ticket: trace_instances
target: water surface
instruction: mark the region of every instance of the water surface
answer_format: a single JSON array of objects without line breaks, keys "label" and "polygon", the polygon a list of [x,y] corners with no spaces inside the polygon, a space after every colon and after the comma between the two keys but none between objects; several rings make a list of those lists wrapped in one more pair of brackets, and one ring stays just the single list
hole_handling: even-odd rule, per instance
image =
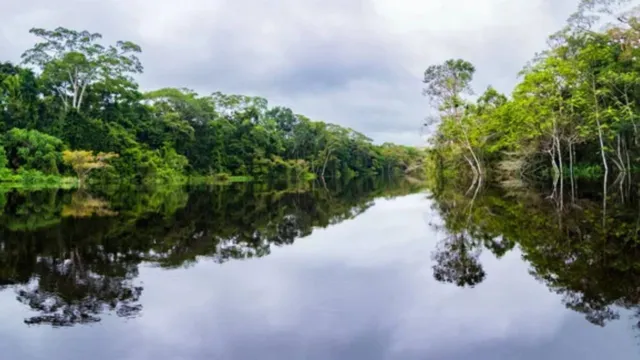
[{"label": "water surface", "polygon": [[[501,223],[523,209],[536,208],[502,193],[475,196],[454,190],[428,193],[411,184],[367,181],[338,186],[318,186],[284,190],[255,185],[203,189],[107,190],[78,193],[65,192],[5,193],[2,197],[0,272],[0,351],[8,359],[527,359],[636,359],[640,353],[631,302],[633,286],[620,275],[637,270],[619,270],[612,282],[621,290],[614,295],[607,286],[583,286],[584,299],[612,299],[610,308],[620,316],[594,324],[588,312],[567,308],[567,294],[576,297],[576,289],[556,267],[561,253],[557,248],[546,257],[518,231],[494,227],[489,217]],[[552,233],[558,228],[526,212],[530,227],[515,223],[509,228]],[[599,275],[568,268],[570,273],[586,282],[599,281]],[[609,206],[610,219],[631,224],[614,206]],[[556,204],[542,199],[538,215]],[[583,216],[578,220],[587,233],[593,224]],[[543,248],[559,242],[547,236]],[[509,242],[516,236],[525,239],[522,244]],[[591,210],[583,202],[581,213]]]}]

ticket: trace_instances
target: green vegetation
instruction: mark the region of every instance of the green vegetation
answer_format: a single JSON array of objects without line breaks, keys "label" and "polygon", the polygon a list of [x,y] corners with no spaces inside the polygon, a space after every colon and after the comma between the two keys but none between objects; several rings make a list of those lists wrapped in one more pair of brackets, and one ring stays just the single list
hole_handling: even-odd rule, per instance
[{"label": "green vegetation", "polygon": [[[167,88],[143,93],[133,77],[144,70],[137,56],[142,50],[133,42],[121,41],[113,45],[101,45],[101,34],[58,28],[54,30],[34,29],[30,32],[41,40],[24,53],[22,64],[0,63],[0,131],[3,145],[0,156],[0,182],[12,184],[31,181],[35,178],[47,178],[46,183],[54,182],[53,177],[76,174],[83,183],[91,169],[89,181],[103,183],[185,183],[188,177],[207,177],[209,182],[285,179],[290,180],[344,178],[385,174],[421,173],[424,153],[415,148],[390,144],[374,145],[371,139],[351,129],[310,119],[283,107],[270,107],[264,98],[218,93],[200,95],[188,89]],[[62,162],[63,151],[99,157],[103,154],[118,154],[108,161],[109,166],[78,167],[78,162]]]},{"label": "green vegetation", "polygon": [[208,184],[212,185],[217,184],[225,184],[236,183],[249,182],[254,180],[254,178],[250,176],[232,176],[225,173],[218,174],[209,176],[193,176],[188,179],[188,183],[191,185],[201,185]]},{"label": "green vegetation", "polygon": [[70,166],[77,173],[79,184],[81,185],[85,183],[88,177],[90,172],[96,169],[101,169],[109,166],[108,161],[110,159],[117,158],[119,155],[112,153],[100,153],[96,155],[89,151],[67,151],[69,150],[63,152],[63,161]]},{"label": "green vegetation", "polygon": [[67,187],[75,185],[75,179],[60,176],[61,155],[60,151],[63,146],[62,141],[54,137],[39,132],[35,130],[27,130],[15,128],[0,136],[0,188],[38,188]]},{"label": "green vegetation", "polygon": [[[489,250],[497,259],[512,251],[520,252],[535,278],[560,295],[567,308],[583,313],[588,321],[601,326],[619,317],[622,309],[630,310],[640,320],[639,272],[640,236],[639,189],[633,175],[639,170],[640,148],[640,67],[637,60],[640,56],[640,7],[630,7],[628,0],[583,0],[564,28],[549,38],[549,47],[535,57],[521,72],[521,79],[509,97],[490,87],[476,97],[471,88],[475,67],[465,60],[451,60],[429,67],[424,74],[425,93],[436,112],[426,124],[435,128],[428,152],[428,163],[434,175],[429,178],[430,195],[438,220],[431,225],[446,235],[438,244],[433,254],[433,277],[439,281],[463,287],[474,287],[492,275],[484,271],[480,254]],[[538,180],[552,180],[553,189],[542,188]],[[614,182],[607,181],[611,175],[617,175]],[[605,24],[599,31],[595,26]]]},{"label": "green vegetation", "polygon": [[[431,140],[430,163],[436,169],[450,174],[466,168],[476,177],[481,179],[486,176],[507,179],[539,179],[552,177],[562,184],[565,177],[570,179],[573,188],[575,176],[606,176],[611,173],[630,174],[634,169],[634,164],[640,157],[640,67],[637,60],[640,55],[640,21],[635,10],[625,8],[629,1],[583,0],[565,28],[550,37],[549,48],[538,55],[521,73],[522,78],[510,97],[504,96],[491,87],[473,100],[471,83],[475,69],[473,65],[463,60],[448,60],[444,64],[430,66],[424,73],[425,93],[438,113],[427,124],[438,126]],[[609,14],[614,21],[600,31],[594,30],[595,23],[607,23]]]}]

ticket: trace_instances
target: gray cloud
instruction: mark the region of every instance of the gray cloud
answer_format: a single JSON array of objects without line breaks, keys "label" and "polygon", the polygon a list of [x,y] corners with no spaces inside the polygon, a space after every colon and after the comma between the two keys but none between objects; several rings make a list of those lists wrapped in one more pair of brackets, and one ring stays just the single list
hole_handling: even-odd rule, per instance
[{"label": "gray cloud", "polygon": [[274,104],[289,106],[311,118],[345,125],[369,135],[378,141],[390,140],[416,144],[421,143],[419,128],[428,105],[420,95],[422,71],[429,65],[453,57],[462,57],[474,62],[478,70],[475,86],[479,92],[492,83],[501,91],[509,92],[516,80],[516,73],[532,55],[543,47],[548,34],[558,28],[575,5],[576,0],[515,0],[507,3],[497,0],[457,0],[419,3],[409,0],[286,0],[274,2],[255,0],[192,0],[181,2],[170,0],[107,0],[103,1],[75,0],[8,0],[0,14],[0,58],[14,60],[35,41],[27,32],[31,26],[45,27],[64,26],[102,32],[107,40],[127,39],[140,43],[144,51],[142,57],[146,70],[140,81],[144,88],[171,86],[192,88],[205,93],[216,91],[241,93],[266,97]]}]

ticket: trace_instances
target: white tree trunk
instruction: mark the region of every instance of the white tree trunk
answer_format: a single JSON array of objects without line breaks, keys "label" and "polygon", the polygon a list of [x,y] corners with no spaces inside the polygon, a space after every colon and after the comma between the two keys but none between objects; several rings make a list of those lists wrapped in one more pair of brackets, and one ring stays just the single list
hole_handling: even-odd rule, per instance
[{"label": "white tree trunk", "polygon": [[575,184],[573,166],[573,161],[574,163],[573,156],[573,145],[571,141],[568,141],[569,153],[569,173],[570,177],[571,193],[572,201],[574,201],[575,193]]},{"label": "white tree trunk", "polygon": [[602,130],[600,121],[599,116],[599,110],[598,101],[595,84],[595,80],[592,78],[592,87],[594,99],[595,112],[596,124],[597,124],[599,141],[601,155],[605,172],[605,178],[608,174],[608,166],[604,149],[604,143]]},{"label": "white tree trunk", "polygon": [[75,110],[76,106],[77,99],[78,93],[78,88],[77,77],[74,77],[70,71],[68,71],[69,79],[70,83],[73,87],[72,92],[73,93],[72,98],[72,103],[71,105]]},{"label": "white tree trunk", "polygon": [[87,82],[84,82],[83,86],[82,84],[82,88],[78,99],[77,108],[75,109],[79,110],[81,110],[80,109],[84,95],[87,86]]}]

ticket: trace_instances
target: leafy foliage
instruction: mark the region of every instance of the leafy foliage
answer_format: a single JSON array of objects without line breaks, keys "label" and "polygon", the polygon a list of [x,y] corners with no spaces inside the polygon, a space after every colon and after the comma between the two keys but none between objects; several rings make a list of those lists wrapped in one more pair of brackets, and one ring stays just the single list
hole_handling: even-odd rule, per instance
[{"label": "leafy foliage", "polygon": [[[23,54],[23,67],[8,63],[0,64],[0,130],[16,132],[4,144],[11,169],[26,166],[48,174],[67,170],[59,168],[63,148],[92,153],[111,153],[120,155],[109,162],[113,167],[91,171],[92,182],[183,183],[188,175],[215,176],[222,174],[250,177],[261,180],[282,179],[295,180],[313,177],[334,178],[409,172],[421,175],[423,154],[415,148],[388,144],[384,147],[373,144],[372,140],[354,130],[327,123],[313,121],[284,107],[269,107],[266,99],[241,95],[228,95],[217,92],[203,96],[189,89],[164,88],[147,92],[140,91],[133,76],[144,70],[138,58],[141,48],[132,42],[120,41],[113,45],[103,45],[101,34],[58,27],[52,30],[34,28],[30,32],[41,40]],[[31,136],[30,145],[23,145],[13,138]]]},{"label": "leafy foliage", "polygon": [[108,160],[118,157],[118,155],[113,153],[99,153],[96,155],[89,151],[67,151],[69,150],[63,152],[63,161],[70,166],[71,166],[78,176],[79,180],[81,184],[85,182],[89,174],[92,170],[104,168],[108,166]]},{"label": "leafy foliage", "polygon": [[61,140],[49,135],[41,133],[35,130],[27,130],[14,128],[7,132],[3,137],[2,143],[8,160],[8,164],[12,169],[16,170],[20,168],[27,170],[37,170],[47,174],[58,174],[61,161],[60,154],[64,144]]},{"label": "leafy foliage", "polygon": [[[471,98],[470,80],[475,68],[463,60],[449,60],[443,64],[430,66],[425,73],[425,93],[434,104],[438,114],[435,118],[438,126],[431,139],[431,157],[440,168],[456,170],[460,168],[460,163],[469,163],[473,172],[510,179],[539,179],[551,175],[562,182],[564,177],[570,178],[572,187],[577,174],[573,169],[599,166],[603,175],[613,172],[628,174],[634,170],[634,164],[640,156],[640,109],[637,104],[640,97],[640,70],[636,61],[640,56],[640,29],[637,8],[628,9],[629,0],[583,0],[565,28],[550,37],[549,48],[538,55],[521,73],[521,81],[515,88],[510,99],[490,87],[476,99]],[[601,30],[594,29],[595,24],[610,18],[616,20]]]}]

